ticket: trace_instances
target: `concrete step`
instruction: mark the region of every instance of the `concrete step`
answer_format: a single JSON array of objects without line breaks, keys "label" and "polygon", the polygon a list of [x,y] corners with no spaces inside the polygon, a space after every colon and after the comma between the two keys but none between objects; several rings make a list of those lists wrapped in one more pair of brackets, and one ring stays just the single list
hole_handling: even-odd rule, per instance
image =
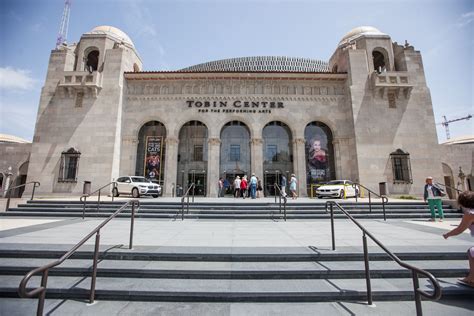
[{"label": "concrete step", "polygon": [[[223,219],[221,220],[244,219],[252,220],[261,219],[283,219],[283,214],[278,213],[272,214],[246,214],[240,215],[219,213],[217,214],[187,214],[186,211],[184,217],[187,219]],[[77,217],[82,216],[82,212],[56,212],[14,211],[10,211],[1,213],[0,216],[8,216],[49,217]],[[151,218],[174,219],[181,219],[181,212],[159,213],[144,213],[140,211],[136,213],[136,218]],[[407,214],[403,213],[387,213],[385,218],[390,219],[430,218],[429,212],[424,212],[422,213],[411,213]],[[287,213],[287,220],[310,219],[328,219],[329,215],[325,213],[317,214],[291,214]],[[383,219],[383,214],[379,213],[372,214],[368,213],[364,213],[360,214],[354,214],[354,218],[359,219]],[[86,217],[100,217],[104,218],[110,216],[111,212],[86,212]],[[445,218],[461,218],[463,215],[456,213],[446,213]],[[124,218],[130,217],[130,213],[122,213],[117,216]],[[345,215],[335,214],[335,218],[342,219],[347,218]]]},{"label": "concrete step", "polygon": [[[331,261],[319,262],[315,261],[297,262],[210,262],[178,261],[148,261],[114,260],[100,260],[97,275],[101,277],[112,277],[119,278],[125,276],[133,278],[166,278],[189,279],[320,279],[329,278],[333,279],[350,278],[358,279],[365,278],[364,262],[360,261],[345,262],[337,261]],[[428,271],[436,277],[464,277],[468,272],[465,260],[441,260],[432,262],[422,261],[405,261],[410,264]],[[0,275],[24,275],[35,268],[50,263],[53,259],[32,259],[2,258],[0,262]],[[370,263],[371,278],[410,278],[412,273],[392,261],[376,261]],[[65,262],[61,265],[50,270],[49,275],[54,276],[90,276],[91,272],[92,260],[76,260],[72,259]]]},{"label": "concrete step", "polygon": [[[318,250],[318,252],[302,252],[286,251],[280,248],[262,250],[266,249],[257,248],[258,252],[238,252],[234,249],[232,253],[226,252],[218,253],[212,250],[198,249],[191,247],[188,252],[177,252],[175,248],[170,248],[166,251],[160,250],[149,250],[145,251],[137,250],[119,249],[115,248],[99,251],[99,258],[109,260],[157,261],[182,262],[205,262],[209,263],[216,262],[253,262],[257,263],[262,262],[280,262],[284,263],[301,262],[325,262],[329,261],[342,262],[349,262],[354,261],[363,262],[364,258],[362,253],[348,252],[325,250]],[[60,245],[53,245],[47,248],[37,249],[31,249],[31,245],[28,245],[29,249],[22,245],[18,245],[15,249],[0,249],[0,258],[7,259],[11,258],[18,259],[22,258],[39,259],[57,259],[70,249],[70,246],[64,246],[63,249],[57,249]],[[401,260],[418,261],[435,264],[437,261],[454,260],[467,261],[467,252],[394,252]],[[393,261],[385,252],[378,251],[369,252],[370,262]],[[94,251],[90,250],[79,250],[72,255],[69,259],[91,259]]]},{"label": "concrete step", "polygon": [[[366,279],[313,279],[291,280],[248,280],[226,279],[190,279],[186,280],[170,278],[162,279],[140,278],[110,278],[98,277],[96,285],[96,299],[101,300],[113,300],[195,302],[324,302],[364,301],[366,297]],[[90,278],[80,277],[60,277],[50,276],[48,280],[47,298],[78,299],[87,299],[89,292]],[[380,279],[373,278],[372,283],[372,293],[375,301],[404,300],[413,298],[413,286],[411,278],[403,279],[384,278]],[[452,297],[470,299],[474,298],[474,290],[457,284],[455,278],[444,278],[440,280],[443,289],[443,297]],[[17,289],[22,276],[0,276],[0,297],[18,297]],[[41,277],[35,277],[30,280],[29,287],[33,288],[39,286]],[[430,283],[425,280],[420,280],[420,285],[423,290],[430,291]]]},{"label": "concrete step", "polygon": [[[375,301],[373,305],[367,305],[367,301],[343,302],[308,302],[295,304],[291,303],[254,303],[237,302],[233,303],[169,302],[117,301],[99,300],[92,304],[86,304],[88,301],[76,300],[49,299],[45,301],[44,315],[129,315],[152,316],[160,315],[191,316],[201,315],[210,316],[270,315],[275,316],[290,316],[294,315],[303,316],[326,315],[336,316],[359,315],[377,316],[382,315],[416,315],[415,303],[411,301]],[[422,302],[423,314],[431,315],[465,316],[472,312],[474,303],[467,300],[456,299],[451,297],[446,297],[437,302],[427,301]],[[15,316],[34,315],[36,312],[37,300],[29,299],[0,298],[0,305],[7,316]]]}]

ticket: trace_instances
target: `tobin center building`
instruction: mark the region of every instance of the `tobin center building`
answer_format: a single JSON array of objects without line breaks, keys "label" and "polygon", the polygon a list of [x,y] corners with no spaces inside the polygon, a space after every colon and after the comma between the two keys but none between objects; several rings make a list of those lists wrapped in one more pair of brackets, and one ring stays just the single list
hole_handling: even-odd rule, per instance
[{"label": "tobin center building", "polygon": [[[459,166],[444,160],[438,144],[430,92],[426,83],[421,54],[409,44],[399,45],[387,35],[373,27],[357,27],[340,39],[329,62],[306,58],[276,57],[270,56],[235,58],[209,62],[174,71],[143,71],[142,61],[132,41],[122,30],[109,26],[100,26],[82,35],[78,43],[63,46],[52,51],[44,86],[42,90],[28,170],[28,181],[40,181],[39,194],[50,195],[82,194],[84,181],[91,181],[94,189],[126,175],[146,176],[162,184],[164,196],[170,196],[190,183],[196,183],[196,194],[216,198],[218,190],[217,181],[222,177],[232,183],[236,176],[256,174],[262,181],[266,195],[274,194],[273,183],[279,183],[281,176],[297,175],[299,196],[311,196],[318,184],[337,179],[349,179],[377,191],[380,182],[385,182],[389,193],[420,195],[427,175],[449,185],[455,182],[452,170]],[[466,151],[469,162],[465,168],[472,168],[472,148]]]}]

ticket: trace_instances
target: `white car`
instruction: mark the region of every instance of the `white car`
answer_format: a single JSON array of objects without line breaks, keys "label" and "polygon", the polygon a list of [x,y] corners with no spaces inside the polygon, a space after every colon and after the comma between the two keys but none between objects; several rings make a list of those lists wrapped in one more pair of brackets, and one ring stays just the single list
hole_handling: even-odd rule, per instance
[{"label": "white car", "polygon": [[355,186],[353,186],[353,182],[346,180],[333,180],[321,186],[316,189],[316,195],[318,198],[327,197],[337,197],[341,198],[348,197],[356,197],[359,193],[359,189]]},{"label": "white car", "polygon": [[140,197],[142,195],[150,195],[156,198],[160,195],[162,190],[160,185],[152,182],[144,177],[138,176],[122,176],[124,177],[119,177],[116,181],[117,184],[115,188],[113,188],[112,193],[117,198],[120,194],[129,194],[136,198]]}]

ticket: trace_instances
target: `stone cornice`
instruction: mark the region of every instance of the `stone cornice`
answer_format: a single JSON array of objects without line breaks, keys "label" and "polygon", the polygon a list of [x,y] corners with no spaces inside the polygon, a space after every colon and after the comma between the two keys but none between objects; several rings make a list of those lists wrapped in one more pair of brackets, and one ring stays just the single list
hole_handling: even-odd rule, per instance
[{"label": "stone cornice", "polygon": [[269,96],[243,96],[237,95],[221,96],[185,95],[181,96],[175,95],[168,95],[164,96],[160,95],[156,95],[152,96],[148,95],[142,95],[140,96],[128,96],[126,100],[133,101],[153,101],[157,100],[162,101],[187,100],[191,99],[196,100],[212,101],[213,100],[219,101],[220,100],[234,100],[238,99],[247,101],[266,101],[270,100],[279,101],[291,101],[314,102],[314,101],[322,103],[338,102],[346,97],[342,95],[322,96],[293,96],[281,95],[277,96],[273,95]]}]

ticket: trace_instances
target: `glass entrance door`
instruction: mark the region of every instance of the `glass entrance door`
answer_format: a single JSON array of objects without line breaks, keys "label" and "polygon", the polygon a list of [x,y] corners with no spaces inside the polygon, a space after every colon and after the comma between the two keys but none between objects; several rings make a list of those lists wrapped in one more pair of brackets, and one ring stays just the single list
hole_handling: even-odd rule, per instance
[{"label": "glass entrance door", "polygon": [[266,170],[264,176],[264,190],[265,196],[273,196],[275,195],[275,191],[274,184],[277,183],[280,187],[281,181],[281,172],[277,170]]},{"label": "glass entrance door", "polygon": [[198,196],[206,196],[207,185],[206,180],[206,174],[205,172],[201,170],[197,171],[193,170],[190,170],[188,174],[188,186],[192,183],[196,184],[195,185],[194,194]]}]

